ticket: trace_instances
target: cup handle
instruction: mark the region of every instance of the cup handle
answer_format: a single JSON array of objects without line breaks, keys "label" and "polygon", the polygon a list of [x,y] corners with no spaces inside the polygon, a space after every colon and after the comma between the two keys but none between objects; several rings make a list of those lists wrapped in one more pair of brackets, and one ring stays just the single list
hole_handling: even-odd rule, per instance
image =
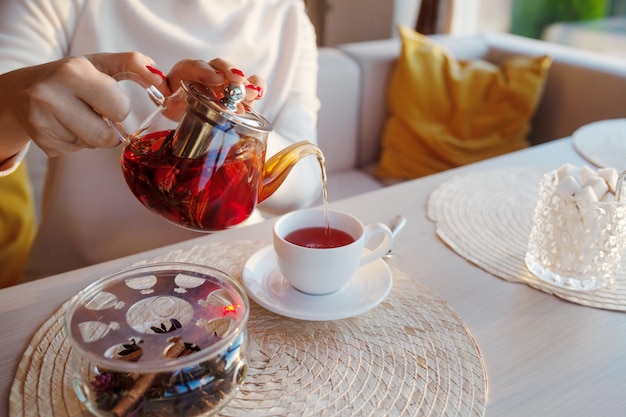
[{"label": "cup handle", "polygon": [[[145,89],[149,97],[158,108],[154,112],[158,112],[165,102],[165,98],[163,95],[155,86],[148,83],[137,74],[130,72],[121,72],[112,76],[117,82],[128,80],[134,81]],[[112,128],[122,143],[126,143],[130,140],[130,136],[125,129],[123,123],[119,122],[114,122],[106,117],[102,116],[103,120]],[[143,129],[145,122],[138,128],[139,131]],[[145,120],[149,121],[152,117],[154,113]]]},{"label": "cup handle", "polygon": [[383,233],[383,239],[380,244],[370,251],[364,253],[361,259],[359,266],[363,266],[376,260],[381,258],[392,246],[393,235],[389,227],[382,223],[375,223],[366,226],[365,231],[364,242],[365,246],[373,236]]}]

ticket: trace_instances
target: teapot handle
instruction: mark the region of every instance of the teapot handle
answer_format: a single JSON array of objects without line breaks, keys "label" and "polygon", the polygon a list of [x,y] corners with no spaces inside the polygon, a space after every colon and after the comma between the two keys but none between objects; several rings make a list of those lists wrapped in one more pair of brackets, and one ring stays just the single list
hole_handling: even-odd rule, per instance
[{"label": "teapot handle", "polygon": [[[158,108],[154,112],[158,112],[165,102],[165,98],[161,92],[153,85],[149,84],[145,80],[135,73],[129,72],[121,72],[112,76],[117,82],[121,81],[130,80],[135,82],[145,89],[149,97]],[[114,122],[106,117],[102,116],[104,120],[113,130],[122,143],[128,143],[130,136],[126,131],[122,122]],[[138,130],[143,130],[143,124],[141,125]],[[152,119],[149,116],[147,120]]]}]

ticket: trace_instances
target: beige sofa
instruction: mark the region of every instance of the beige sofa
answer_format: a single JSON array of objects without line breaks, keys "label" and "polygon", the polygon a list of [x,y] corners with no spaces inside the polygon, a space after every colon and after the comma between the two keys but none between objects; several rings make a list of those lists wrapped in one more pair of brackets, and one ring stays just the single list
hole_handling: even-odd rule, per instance
[{"label": "beige sofa", "polygon": [[[320,48],[319,96],[323,104],[319,117],[319,143],[326,156],[329,175],[329,198],[333,200],[371,190],[383,185],[370,175],[378,157],[380,140],[386,116],[385,91],[386,82],[401,47],[399,38],[341,45],[336,48]],[[536,144],[571,135],[576,128],[595,120],[626,117],[626,60],[508,34],[492,32],[462,37],[439,35],[432,37],[456,57],[463,60],[480,58],[496,63],[508,56],[517,54],[536,55],[549,54],[553,59],[543,98],[532,121],[531,142]]]},{"label": "beige sofa", "polygon": [[[386,115],[385,94],[386,82],[400,49],[399,38],[348,44],[333,48],[320,48],[319,94],[322,104],[319,116],[319,143],[326,156],[329,175],[329,199],[334,200],[372,190],[384,186],[370,174],[378,156],[380,139]],[[570,135],[578,127],[593,121],[608,118],[626,117],[626,61],[571,48],[501,33],[488,33],[457,38],[443,35],[432,37],[460,59],[482,58],[495,62],[513,54],[550,54],[554,60],[548,79],[544,97],[533,120],[532,143],[538,143]],[[29,167],[35,188],[36,202],[40,205],[45,165],[45,155],[33,146],[28,157],[31,161]]]}]

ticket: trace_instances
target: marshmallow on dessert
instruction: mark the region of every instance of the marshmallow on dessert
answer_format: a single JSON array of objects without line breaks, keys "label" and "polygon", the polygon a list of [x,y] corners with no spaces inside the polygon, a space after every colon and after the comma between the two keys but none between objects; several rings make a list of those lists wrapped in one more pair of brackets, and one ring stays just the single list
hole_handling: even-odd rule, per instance
[{"label": "marshmallow on dessert", "polygon": [[580,168],[570,164],[565,164],[556,171],[557,182],[556,189],[561,192],[574,196],[578,201],[594,201],[613,202],[615,199],[615,193],[619,174],[615,168],[601,168],[597,172],[586,165]]},{"label": "marshmallow on dessert", "polygon": [[574,195],[581,187],[579,180],[575,176],[569,175],[558,181],[555,188],[559,191],[569,195]]},{"label": "marshmallow on dessert", "polygon": [[563,165],[557,170],[557,181],[560,182],[564,180],[565,178],[570,177],[578,177],[580,169],[576,166],[568,163]]},{"label": "marshmallow on dessert", "polygon": [[603,197],[609,190],[607,183],[603,178],[595,175],[590,178],[589,176],[587,180],[583,180],[581,185],[583,188],[587,187],[591,188],[596,198],[599,199]]},{"label": "marshmallow on dessert", "polygon": [[598,176],[604,179],[611,193],[615,194],[616,190],[616,185],[618,180],[619,174],[615,168],[600,168],[597,172]]},{"label": "marshmallow on dessert", "polygon": [[573,195],[576,201],[584,201],[597,202],[598,198],[593,189],[591,186],[586,186],[576,191]]}]

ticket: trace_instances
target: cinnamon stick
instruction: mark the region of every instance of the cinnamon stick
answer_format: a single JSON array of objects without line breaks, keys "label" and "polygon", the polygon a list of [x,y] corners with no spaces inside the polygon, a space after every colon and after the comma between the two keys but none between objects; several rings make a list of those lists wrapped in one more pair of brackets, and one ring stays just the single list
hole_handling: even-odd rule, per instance
[{"label": "cinnamon stick", "polygon": [[[151,373],[153,374],[142,374],[135,382],[135,383],[128,393],[123,396],[113,408],[110,412],[116,417],[125,417],[129,411],[145,393],[151,386],[157,374]],[[185,350],[185,345],[179,336],[172,338],[173,345],[165,352],[164,357],[166,359],[173,359],[182,354]]]}]

